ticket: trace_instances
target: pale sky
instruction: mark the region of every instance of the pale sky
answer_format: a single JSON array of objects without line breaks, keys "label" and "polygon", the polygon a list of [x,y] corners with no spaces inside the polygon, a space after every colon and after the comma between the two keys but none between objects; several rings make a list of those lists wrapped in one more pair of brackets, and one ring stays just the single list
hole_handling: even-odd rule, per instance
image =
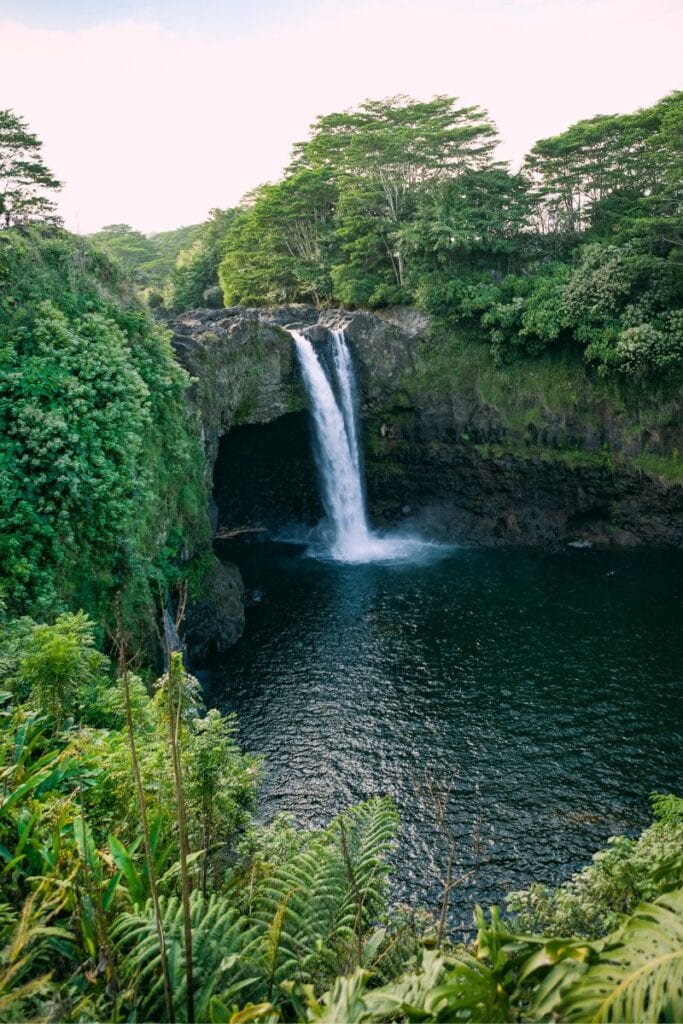
[{"label": "pale sky", "polygon": [[0,0],[0,108],[14,108],[43,141],[46,164],[66,185],[58,202],[67,227],[87,233],[109,223],[125,222],[147,233],[204,220],[210,208],[233,206],[248,189],[280,175],[294,142],[305,137],[315,116],[347,108],[365,100],[404,93],[423,100],[444,92],[488,109],[504,141],[500,155],[517,163],[536,139],[556,134],[574,121],[598,113],[628,112],[682,86],[683,0],[359,0],[121,0]]}]

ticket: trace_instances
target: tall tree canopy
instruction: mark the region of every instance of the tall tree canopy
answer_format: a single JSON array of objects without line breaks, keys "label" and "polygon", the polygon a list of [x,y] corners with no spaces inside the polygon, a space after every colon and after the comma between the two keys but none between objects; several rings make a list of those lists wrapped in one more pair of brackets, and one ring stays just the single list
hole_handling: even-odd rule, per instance
[{"label": "tall tree canopy", "polygon": [[61,184],[43,162],[41,153],[42,143],[35,134],[29,131],[27,123],[10,109],[0,110],[0,224],[5,227],[17,224],[49,219],[56,221],[55,204],[45,193],[61,189]]},{"label": "tall tree canopy", "polygon": [[406,298],[408,242],[402,230],[413,218],[419,193],[427,187],[491,165],[497,135],[485,112],[480,107],[459,107],[453,97],[439,96],[425,103],[399,95],[382,101],[368,101],[355,110],[323,116],[313,124],[310,139],[295,146],[293,162],[281,182],[261,187],[251,195],[229,242],[221,269],[221,280],[227,302],[292,297],[323,302],[336,295],[341,301],[356,304]]},{"label": "tall tree canopy", "polygon": [[526,160],[525,167],[536,188],[542,227],[546,230],[577,232],[593,227],[610,229],[626,217],[638,219],[672,214],[671,203],[680,203],[680,183],[682,179],[683,127],[683,91],[677,91],[653,106],[624,115],[601,115],[577,123],[559,135],[536,142]]},{"label": "tall tree canopy", "polygon": [[671,376],[683,365],[682,320],[683,204],[683,90],[630,114],[597,115],[535,144],[518,174],[494,159],[497,131],[481,107],[460,107],[452,97],[440,96],[426,102],[398,96],[318,118],[308,140],[295,145],[293,160],[280,182],[260,186],[246,197],[214,251],[223,253],[218,275],[226,305],[308,301],[372,307],[411,302],[488,342],[496,361],[537,354],[550,345],[575,345],[602,373]]},{"label": "tall tree canopy", "polygon": [[400,229],[411,218],[419,189],[431,182],[453,178],[467,171],[487,166],[497,142],[496,132],[485,111],[476,106],[458,108],[456,98],[440,95],[425,103],[400,95],[381,101],[368,101],[355,110],[323,116],[314,123],[310,140],[295,148],[295,166],[324,167],[337,182],[340,195],[337,222],[344,252],[351,267],[376,272],[386,267],[391,271],[387,281],[402,289],[406,283],[406,248]]},{"label": "tall tree canopy", "polygon": [[200,233],[202,229],[202,225],[193,225],[168,231],[146,235],[126,224],[112,224],[104,227],[97,232],[89,236],[90,240],[121,264],[134,283],[142,289],[151,287],[162,288],[172,273],[179,252],[189,246]]},{"label": "tall tree canopy", "polygon": [[[218,267],[224,253],[226,238],[238,212],[233,209],[213,209],[205,223],[193,229],[190,241],[177,252],[168,278],[167,301],[170,308],[177,310],[208,305],[222,305],[218,277]],[[161,239],[162,235],[154,238]]]}]

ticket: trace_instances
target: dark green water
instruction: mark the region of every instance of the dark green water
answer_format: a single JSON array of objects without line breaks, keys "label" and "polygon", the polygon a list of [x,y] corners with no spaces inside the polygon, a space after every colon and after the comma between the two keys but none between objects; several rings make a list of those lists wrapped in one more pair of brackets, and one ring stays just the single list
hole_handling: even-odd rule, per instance
[{"label": "dark green water", "polygon": [[455,894],[454,923],[470,923],[473,900],[491,901],[534,880],[559,881],[583,863],[611,834],[636,832],[649,822],[649,791],[683,791],[683,633],[683,556],[672,552],[539,551],[452,549],[446,557],[422,564],[348,566],[303,558],[300,549],[267,543],[225,548],[225,556],[237,561],[257,601],[249,607],[245,638],[204,680],[210,703],[238,714],[243,747],[266,755],[267,773],[262,792],[263,817],[290,810],[305,825],[325,824],[336,812],[373,794],[392,794],[402,815],[401,845],[395,860],[395,897],[433,905],[438,895],[446,848],[435,833],[426,777],[452,786],[448,823],[459,839],[459,864],[471,866],[473,833],[481,832],[477,877]]}]

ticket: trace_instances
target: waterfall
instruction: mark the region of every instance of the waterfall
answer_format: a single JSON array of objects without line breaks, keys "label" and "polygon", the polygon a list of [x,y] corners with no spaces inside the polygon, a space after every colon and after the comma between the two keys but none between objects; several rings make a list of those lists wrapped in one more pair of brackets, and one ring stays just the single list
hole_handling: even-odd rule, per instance
[{"label": "waterfall", "polygon": [[[360,469],[355,412],[353,398],[353,381],[350,355],[342,331],[333,332],[332,382],[328,377],[310,341],[298,331],[292,331],[304,380],[310,399],[315,431],[316,455],[320,475],[323,504],[331,532],[329,553],[334,558],[345,561],[360,561],[371,540],[366,513]],[[338,402],[333,385],[337,388],[340,397]]]},{"label": "waterfall", "polygon": [[340,390],[342,411],[352,458],[362,487],[362,479],[360,475],[360,462],[358,442],[355,382],[349,349],[342,329],[332,330],[333,347],[332,348],[335,372]]},{"label": "waterfall", "polygon": [[355,381],[351,355],[342,329],[331,331],[331,357],[329,371],[325,370],[311,342],[301,332],[291,329],[290,333],[294,340],[303,378],[309,397],[314,427],[314,448],[321,484],[321,494],[326,516],[326,555],[338,561],[363,562],[411,557],[422,543],[416,539],[381,536],[369,528],[365,503],[360,453]]}]

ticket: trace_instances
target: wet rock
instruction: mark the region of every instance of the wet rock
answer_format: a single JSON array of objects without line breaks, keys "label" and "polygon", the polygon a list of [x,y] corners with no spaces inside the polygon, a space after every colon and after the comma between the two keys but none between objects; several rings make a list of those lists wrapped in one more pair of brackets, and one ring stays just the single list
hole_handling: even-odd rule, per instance
[{"label": "wet rock", "polygon": [[189,662],[192,667],[200,667],[225,653],[242,636],[245,619],[245,592],[240,572],[235,565],[221,562],[215,559],[204,580],[200,597],[188,605],[185,616],[183,638],[187,649]]},{"label": "wet rock", "polygon": [[437,539],[482,545],[526,545],[558,547],[578,540],[596,545],[629,546],[640,544],[683,547],[683,485],[679,482],[662,480],[625,465],[616,470],[554,457],[533,455],[495,454],[458,442],[413,440],[409,444],[383,439],[384,454],[375,449],[366,462],[368,498],[372,515],[387,523],[402,521],[404,505],[409,502],[415,511],[411,524]]},{"label": "wet rock", "polygon": [[237,425],[269,422],[288,412],[304,409],[306,402],[290,335],[279,325],[293,320],[298,316],[306,323],[315,313],[310,307],[286,307],[279,311],[233,307],[221,310],[201,309],[189,311],[167,322],[172,334],[172,343],[179,362],[194,380],[188,397],[198,419],[207,458],[207,478],[211,474],[221,436]]}]

